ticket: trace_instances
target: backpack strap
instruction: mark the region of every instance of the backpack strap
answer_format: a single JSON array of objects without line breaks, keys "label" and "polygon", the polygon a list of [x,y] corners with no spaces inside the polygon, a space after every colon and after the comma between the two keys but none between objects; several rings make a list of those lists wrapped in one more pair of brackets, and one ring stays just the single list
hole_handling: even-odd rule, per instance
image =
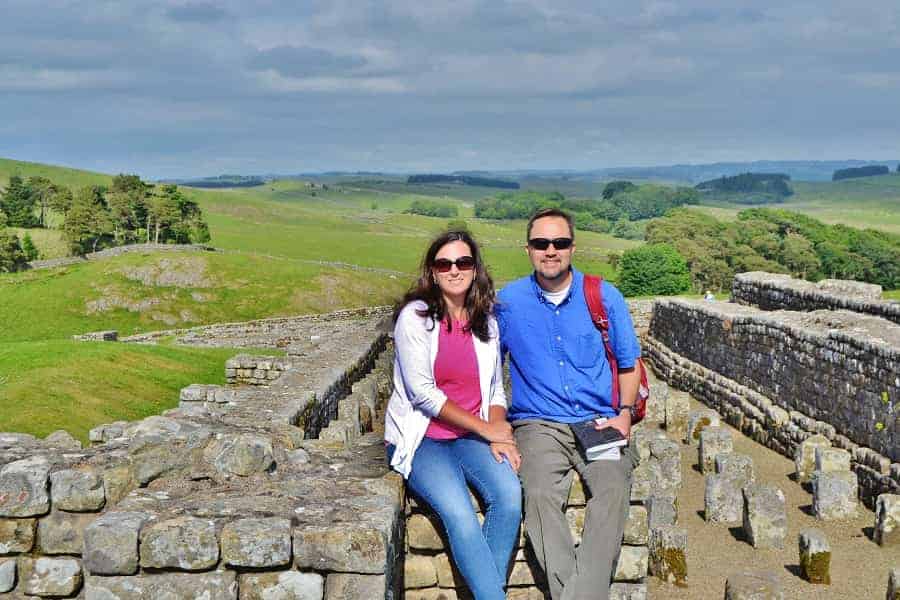
[{"label": "backpack strap", "polygon": [[619,388],[617,359],[612,349],[609,333],[609,322],[607,313],[603,303],[602,290],[602,277],[585,274],[583,285],[586,302],[592,321],[601,334],[603,341],[607,360],[610,366],[612,378],[612,408],[617,411],[619,406]]}]

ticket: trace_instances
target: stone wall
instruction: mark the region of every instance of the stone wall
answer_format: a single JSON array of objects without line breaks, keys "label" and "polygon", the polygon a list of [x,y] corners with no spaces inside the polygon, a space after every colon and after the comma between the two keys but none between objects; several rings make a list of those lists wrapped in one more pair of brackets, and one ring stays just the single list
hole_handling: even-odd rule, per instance
[{"label": "stone wall", "polygon": [[816,283],[795,279],[788,275],[774,274],[762,272],[749,272],[736,275],[733,281],[731,301],[742,304],[756,306],[764,310],[778,310],[809,311],[826,309],[831,310],[849,310],[854,312],[878,316],[900,324],[900,302],[882,300],[882,290],[881,286],[861,282],[838,280],[824,280]]},{"label": "stone wall", "polygon": [[[182,390],[180,407],[138,422],[101,425],[91,432],[92,447],[85,448],[64,433],[41,440],[22,434],[0,434],[0,596],[154,599],[256,599],[272,597],[313,599],[395,598],[402,577],[403,481],[385,467],[382,433],[376,431],[390,387],[391,359],[385,335],[377,332],[378,317],[344,316],[314,323],[316,331],[328,331],[340,344],[311,346],[301,360],[288,359],[281,376],[262,386],[190,386]],[[337,430],[344,435],[309,439],[313,432]]]},{"label": "stone wall", "polygon": [[792,458],[797,445],[812,434],[822,433],[836,446],[852,451],[863,498],[869,505],[879,493],[900,491],[900,327],[880,318],[843,311],[816,311],[809,313],[783,311],[765,312],[743,305],[670,299],[657,301],[644,349],[657,372],[674,386],[686,390],[723,414],[728,422],[752,438]]},{"label": "stone wall", "polygon": [[218,251],[210,246],[195,244],[150,244],[134,244],[109,248],[93,253],[89,253],[83,256],[72,256],[32,261],[28,263],[27,269],[45,269],[65,266],[91,260],[115,257],[130,253],[163,252],[179,252]]}]

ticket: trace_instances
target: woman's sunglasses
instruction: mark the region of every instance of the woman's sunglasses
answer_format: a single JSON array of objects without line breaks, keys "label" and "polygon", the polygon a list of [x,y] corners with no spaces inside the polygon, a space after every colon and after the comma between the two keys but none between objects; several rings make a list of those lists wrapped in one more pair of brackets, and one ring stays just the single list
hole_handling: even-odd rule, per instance
[{"label": "woman's sunglasses", "polygon": [[445,258],[434,259],[433,268],[440,273],[445,273],[450,271],[455,263],[459,271],[465,271],[472,270],[475,266],[475,259],[471,256],[462,256],[453,261]]},{"label": "woman's sunglasses", "polygon": [[529,246],[537,250],[546,251],[552,243],[556,250],[564,250],[569,248],[573,242],[573,238],[556,238],[552,239],[542,238],[533,238],[528,241]]}]

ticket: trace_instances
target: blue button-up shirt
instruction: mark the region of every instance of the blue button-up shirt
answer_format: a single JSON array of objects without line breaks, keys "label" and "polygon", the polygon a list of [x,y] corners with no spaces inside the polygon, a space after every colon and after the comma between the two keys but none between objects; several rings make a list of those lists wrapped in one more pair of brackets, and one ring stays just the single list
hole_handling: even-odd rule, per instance
[{"label": "blue button-up shirt", "polygon": [[[497,312],[501,333],[501,352],[508,355],[512,385],[512,396],[508,416],[511,421],[536,418],[565,423],[579,422],[598,415],[612,417],[616,414],[612,407],[612,378],[601,335],[592,322],[583,291],[584,275],[574,268],[570,291],[564,300],[557,306],[546,300],[534,274],[512,282],[500,291]],[[603,302],[609,318],[611,344],[620,368],[632,368],[641,354],[628,308],[621,293],[611,284],[604,280],[602,284]]]}]

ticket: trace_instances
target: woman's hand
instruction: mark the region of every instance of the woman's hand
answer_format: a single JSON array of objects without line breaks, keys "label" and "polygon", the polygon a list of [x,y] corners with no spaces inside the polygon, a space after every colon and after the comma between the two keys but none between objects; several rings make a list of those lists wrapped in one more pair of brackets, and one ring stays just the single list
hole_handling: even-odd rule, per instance
[{"label": "woman's hand", "polygon": [[504,443],[515,444],[511,425],[505,420],[487,422],[482,421],[481,431],[477,432],[486,440],[493,443]]},{"label": "woman's hand", "polygon": [[521,456],[515,443],[491,443],[490,448],[491,452],[498,463],[502,462],[505,457],[512,467],[514,471],[518,472],[521,462]]}]

